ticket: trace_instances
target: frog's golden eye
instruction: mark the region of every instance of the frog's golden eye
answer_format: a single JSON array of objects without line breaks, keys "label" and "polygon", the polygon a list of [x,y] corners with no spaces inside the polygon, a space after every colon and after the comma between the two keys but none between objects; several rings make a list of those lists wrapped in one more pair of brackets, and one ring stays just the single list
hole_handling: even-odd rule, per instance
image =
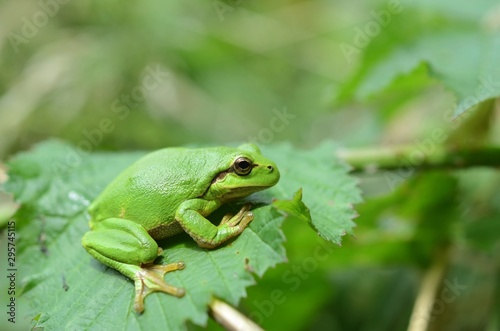
[{"label": "frog's golden eye", "polygon": [[241,175],[241,176],[248,175],[251,171],[253,167],[253,164],[251,160],[245,157],[238,157],[233,164],[233,168],[236,174]]}]

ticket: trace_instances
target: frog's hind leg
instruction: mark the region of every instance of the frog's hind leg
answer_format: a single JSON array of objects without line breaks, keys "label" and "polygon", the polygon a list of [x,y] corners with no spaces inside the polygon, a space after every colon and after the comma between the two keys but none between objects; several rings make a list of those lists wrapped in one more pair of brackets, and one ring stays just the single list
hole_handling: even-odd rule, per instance
[{"label": "frog's hind leg", "polygon": [[111,218],[99,222],[92,231],[87,232],[82,239],[83,246],[91,255],[104,264],[119,271],[124,275],[134,280],[135,292],[134,309],[140,313],[144,310],[144,297],[153,292],[164,292],[179,297],[183,297],[185,290],[168,284],[164,280],[164,276],[167,272],[184,269],[184,262],[178,262],[165,265],[156,265],[152,263],[161,251],[156,243],[142,226],[134,222],[123,219]]}]

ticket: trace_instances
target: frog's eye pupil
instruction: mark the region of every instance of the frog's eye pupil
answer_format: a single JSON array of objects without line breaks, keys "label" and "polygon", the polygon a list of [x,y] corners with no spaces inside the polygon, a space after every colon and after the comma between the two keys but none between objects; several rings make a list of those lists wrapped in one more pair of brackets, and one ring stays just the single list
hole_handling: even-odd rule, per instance
[{"label": "frog's eye pupil", "polygon": [[241,169],[245,169],[249,167],[249,163],[247,161],[243,161],[238,164],[238,165]]},{"label": "frog's eye pupil", "polygon": [[246,175],[250,173],[253,167],[252,161],[244,157],[240,157],[234,162],[233,167],[234,171],[239,175]]}]

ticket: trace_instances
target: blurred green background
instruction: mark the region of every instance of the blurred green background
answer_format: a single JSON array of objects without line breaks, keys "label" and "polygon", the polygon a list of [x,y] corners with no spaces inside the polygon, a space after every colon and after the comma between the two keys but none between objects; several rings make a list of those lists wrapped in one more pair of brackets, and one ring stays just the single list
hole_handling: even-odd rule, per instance
[{"label": "blurred green background", "polygon": [[[305,149],[331,138],[347,149],[423,143],[437,127],[449,137],[447,143],[457,146],[499,145],[500,139],[499,105],[493,102],[454,123],[449,120],[457,101],[451,90],[417,64],[412,68],[389,62],[387,68],[399,68],[392,84],[383,70],[373,82],[363,78],[373,60],[384,56],[397,45],[445,30],[470,35],[481,29],[499,31],[500,9],[496,1],[290,1],[189,1],[169,2],[154,0],[125,2],[47,1],[0,1],[0,160],[4,160],[40,141],[56,137],[73,142],[80,157],[91,151],[152,149],[194,143],[221,144],[249,140],[263,145],[285,140]],[[442,273],[428,330],[500,330],[500,298],[500,201],[498,169],[479,168],[452,172],[439,171],[405,177],[394,184],[385,173],[359,175],[366,202],[358,207],[356,238],[345,237],[343,248],[327,246],[301,223],[284,224],[289,262],[268,272],[250,291],[239,309],[269,330],[406,330],[421,282],[434,267]],[[451,62],[458,53],[470,58],[472,68],[481,60],[473,56],[473,45],[462,44],[463,48],[441,50]],[[379,22],[379,29],[363,39],[359,34],[369,23]],[[375,18],[397,5],[399,9],[380,22]],[[466,79],[469,68],[456,67],[454,73],[461,74]],[[354,45],[358,41],[358,47],[347,52],[341,45]],[[377,85],[379,92],[363,97]],[[500,83],[500,76],[493,76],[494,84]],[[209,328],[221,328],[211,322]]]}]

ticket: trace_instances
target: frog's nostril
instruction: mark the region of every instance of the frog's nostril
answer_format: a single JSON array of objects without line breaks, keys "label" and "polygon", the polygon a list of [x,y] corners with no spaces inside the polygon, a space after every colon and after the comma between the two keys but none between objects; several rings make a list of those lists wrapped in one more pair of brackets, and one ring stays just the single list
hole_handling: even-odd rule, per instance
[{"label": "frog's nostril", "polygon": [[270,165],[268,165],[267,168],[272,171],[273,169],[274,168]]}]

